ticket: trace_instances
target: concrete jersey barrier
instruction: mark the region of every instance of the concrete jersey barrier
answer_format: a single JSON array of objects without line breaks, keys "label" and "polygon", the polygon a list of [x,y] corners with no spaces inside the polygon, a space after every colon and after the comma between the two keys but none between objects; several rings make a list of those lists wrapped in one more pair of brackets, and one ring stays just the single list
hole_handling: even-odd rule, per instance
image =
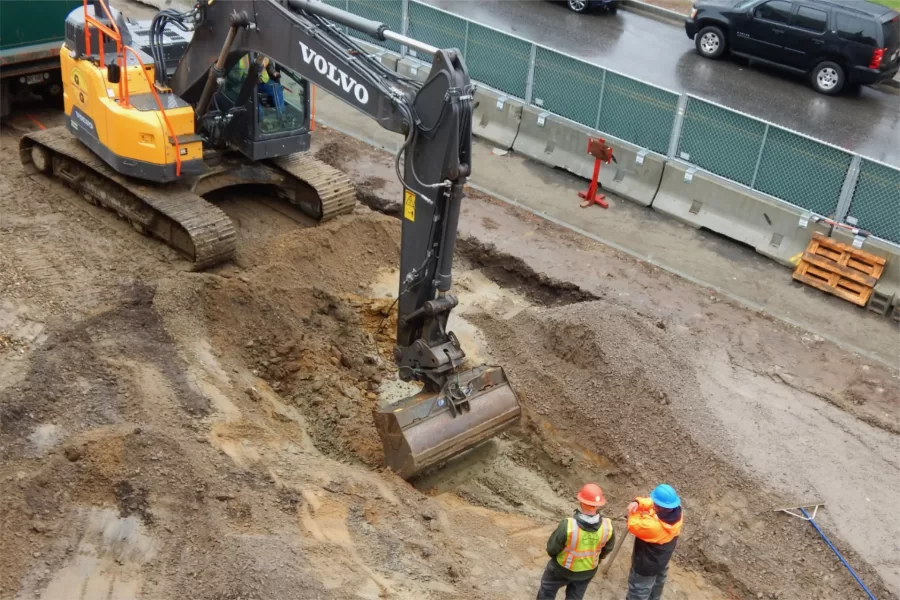
[{"label": "concrete jersey barrier", "polygon": [[591,179],[594,166],[594,158],[586,153],[589,138],[603,138],[612,147],[617,163],[601,165],[600,182],[605,190],[615,193],[641,205],[648,206],[652,203],[662,176],[665,159],[661,156],[591,129],[578,125],[535,107],[525,105],[513,150],[540,162],[567,170],[586,179]]},{"label": "concrete jersey barrier", "polygon": [[477,87],[474,97],[473,131],[474,135],[489,141],[506,150],[511,149],[518,133],[524,105],[520,101],[511,100],[501,93]]},{"label": "concrete jersey barrier", "polygon": [[792,269],[798,256],[803,253],[815,231],[829,236],[831,228],[828,224],[809,222],[804,228],[803,223],[809,215],[807,211],[764,196],[749,189],[683,163],[673,161],[666,164],[660,187],[652,206],[656,210],[697,228],[705,228],[751,246],[758,252]]}]

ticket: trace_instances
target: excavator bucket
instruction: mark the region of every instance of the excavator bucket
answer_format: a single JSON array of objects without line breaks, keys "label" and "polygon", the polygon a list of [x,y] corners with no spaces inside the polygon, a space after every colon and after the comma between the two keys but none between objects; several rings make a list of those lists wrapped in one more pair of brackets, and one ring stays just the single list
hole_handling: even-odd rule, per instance
[{"label": "excavator bucket", "polygon": [[519,401],[502,368],[483,366],[452,376],[441,392],[422,392],[376,410],[374,414],[376,426],[383,443],[386,466],[406,480],[426,468],[448,459],[489,439],[517,424],[522,413]]}]

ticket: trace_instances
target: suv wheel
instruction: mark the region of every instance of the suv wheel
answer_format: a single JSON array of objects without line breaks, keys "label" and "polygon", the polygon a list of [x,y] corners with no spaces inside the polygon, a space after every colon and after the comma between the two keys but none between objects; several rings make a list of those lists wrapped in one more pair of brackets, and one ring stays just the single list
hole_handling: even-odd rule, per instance
[{"label": "suv wheel", "polygon": [[702,57],[713,59],[719,58],[726,51],[726,39],[723,32],[720,28],[713,26],[709,26],[702,29],[695,37],[695,43],[697,51]]},{"label": "suv wheel", "polygon": [[590,6],[589,0],[567,0],[567,4],[571,10],[577,13],[583,13],[587,12]]},{"label": "suv wheel", "polygon": [[813,70],[811,74],[811,82],[816,91],[828,95],[833,95],[839,93],[845,84],[845,76],[844,71],[841,66],[833,62],[825,61],[818,64]]}]

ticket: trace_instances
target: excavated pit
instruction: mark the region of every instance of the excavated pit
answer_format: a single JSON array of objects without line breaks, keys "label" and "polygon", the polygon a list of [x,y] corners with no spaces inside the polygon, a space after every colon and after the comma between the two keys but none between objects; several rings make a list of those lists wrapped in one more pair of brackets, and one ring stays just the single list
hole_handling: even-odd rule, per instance
[{"label": "excavated pit", "polygon": [[[774,515],[760,514],[757,508],[785,503],[692,438],[678,413],[690,415],[692,398],[698,385],[692,342],[667,329],[665,324],[530,271],[523,262],[472,242],[463,242],[455,279],[461,303],[452,323],[473,361],[505,365],[524,405],[523,426],[418,477],[412,484],[428,495],[452,494],[476,506],[548,520],[568,511],[573,493],[587,479],[603,485],[612,507],[623,507],[634,496],[675,474],[692,522],[679,549],[679,561],[739,597],[754,597],[753,590],[801,588],[821,597],[855,597],[853,588],[838,578],[822,578],[800,569],[784,580],[772,568],[772,554],[799,558],[815,540],[809,532],[784,527]],[[377,403],[410,389],[395,380],[391,360],[397,313],[389,312],[395,296],[399,245],[399,221],[370,212],[317,228],[278,236],[258,257],[259,264],[238,277],[215,275],[192,276],[167,290],[183,307],[157,301],[163,314],[180,315],[190,306],[203,311],[202,330],[214,348],[233,353],[276,393],[302,412],[313,445],[328,457],[379,468],[383,458],[370,413]],[[177,322],[178,329],[190,330],[190,324]],[[248,397],[260,392],[248,386]]]},{"label": "excavated pit", "polygon": [[[832,567],[813,532],[774,517],[769,507],[787,503],[697,439],[690,428],[704,371],[695,341],[682,330],[611,300],[531,270],[525,262],[469,237],[460,239],[454,284],[462,303],[452,322],[472,360],[504,365],[524,405],[523,425],[416,479],[413,487],[382,471],[381,447],[370,416],[374,405],[406,390],[394,378],[392,363],[400,221],[361,208],[356,215],[304,230],[302,220],[243,192],[223,198],[222,207],[239,225],[238,261],[203,274],[173,269],[170,256],[54,188],[75,232],[52,245],[62,229],[40,233],[48,260],[100,231],[115,242],[108,268],[92,246],[77,265],[81,288],[33,285],[25,275],[0,310],[4,328],[27,302],[83,301],[86,319],[47,310],[41,334],[27,335],[28,327],[0,331],[2,372],[11,376],[0,384],[0,523],[15,547],[0,556],[0,597],[64,600],[69,589],[117,589],[147,598],[192,597],[207,600],[282,598],[515,599],[534,596],[549,526],[572,509],[572,495],[586,479],[601,483],[609,500],[608,515],[617,517],[631,498],[664,479],[677,484],[685,499],[687,522],[667,591],[676,598],[861,598],[851,581]],[[609,583],[597,582],[588,598],[620,599],[628,562],[620,556]],[[879,597],[891,597],[871,568],[858,569]],[[0,239],[0,265],[12,265],[9,237]],[[379,198],[380,182],[367,179],[365,192]],[[843,544],[840,548],[856,566],[865,564]],[[26,190],[24,178],[6,188]],[[142,283],[125,285],[137,272]]]}]

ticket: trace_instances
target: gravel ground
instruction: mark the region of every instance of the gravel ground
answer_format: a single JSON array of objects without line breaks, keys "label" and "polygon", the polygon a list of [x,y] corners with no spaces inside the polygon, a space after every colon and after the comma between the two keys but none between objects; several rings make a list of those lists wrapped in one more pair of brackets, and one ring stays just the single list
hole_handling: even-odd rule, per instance
[{"label": "gravel ground", "polygon": [[[345,589],[362,598],[521,598],[533,595],[547,532],[571,507],[571,495],[586,478],[600,481],[610,498],[609,515],[617,515],[632,496],[665,479],[684,492],[688,522],[668,589],[673,598],[858,598],[859,590],[809,528],[769,510],[819,493],[830,505],[823,524],[879,597],[896,597],[895,532],[871,504],[891,495],[896,473],[897,373],[717,298],[706,291],[480,196],[468,200],[461,225],[459,282],[469,307],[461,312],[479,356],[506,366],[525,406],[524,426],[410,485],[378,471],[380,448],[369,418],[382,386],[390,377],[390,299],[375,291],[390,275],[398,252],[399,222],[367,211],[319,228],[258,197],[236,194],[217,199],[240,227],[238,261],[205,274],[192,274],[176,254],[54,183],[26,178],[12,152],[0,156],[0,375],[0,527],[17,545],[0,559],[0,598],[62,599],[77,584],[86,600],[118,594],[156,598],[346,598]],[[388,206],[396,192],[388,156],[323,129],[313,149],[354,175],[366,201]],[[612,600],[621,591],[628,560],[619,560],[608,583],[595,585],[591,597]],[[17,131],[3,129],[3,147],[15,147]],[[54,114],[35,115],[52,126]]]}]

